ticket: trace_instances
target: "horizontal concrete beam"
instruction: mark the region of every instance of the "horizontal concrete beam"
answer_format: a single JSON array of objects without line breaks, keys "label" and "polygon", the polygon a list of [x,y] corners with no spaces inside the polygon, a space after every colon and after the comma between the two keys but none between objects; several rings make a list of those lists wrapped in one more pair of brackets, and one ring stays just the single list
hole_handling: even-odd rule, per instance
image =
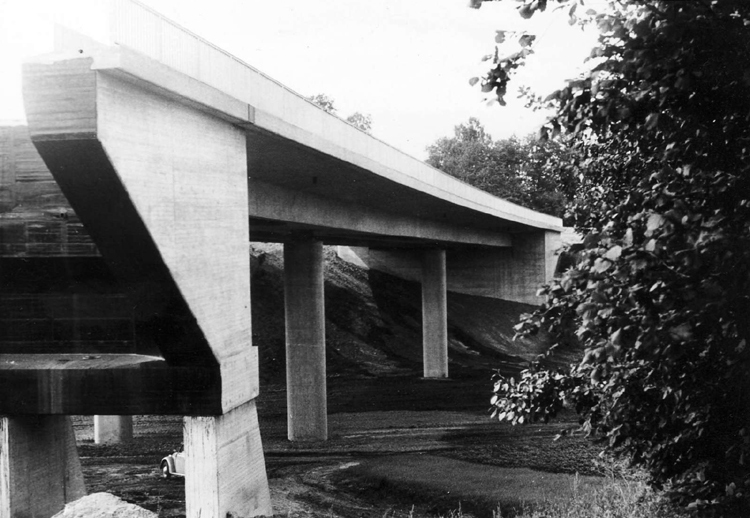
[{"label": "horizontal concrete beam", "polygon": [[455,225],[450,221],[442,221],[388,212],[386,202],[381,210],[309,192],[302,192],[259,181],[249,180],[249,213],[251,218],[259,218],[268,222],[258,221],[251,223],[251,240],[287,241],[287,236],[299,230],[310,232],[319,240],[332,244],[348,240],[357,243],[370,241],[377,246],[387,246],[390,238],[395,246],[417,245],[421,242],[442,243],[451,246],[471,244],[499,247],[511,246],[511,236],[504,232],[493,232],[468,226]]},{"label": "horizontal concrete beam", "polygon": [[231,94],[126,48],[94,46],[91,52],[93,69],[139,85],[171,100],[190,105],[248,130],[248,171],[252,179],[296,190],[308,190],[313,183],[326,187],[328,196],[368,207],[385,207],[391,212],[430,218],[444,214],[452,223],[492,231],[526,231],[534,229],[561,230],[561,220],[513,204],[470,186],[399,151],[329,114],[251,68],[239,83],[247,83],[247,89],[230,88]]},{"label": "horizontal concrete beam", "polygon": [[[559,233],[547,231],[512,235],[512,248],[448,249],[447,254],[447,289],[454,292],[513,301],[530,304],[539,304],[543,300],[535,294],[542,285],[552,281],[560,247]],[[421,251],[353,247],[339,247],[338,255],[343,259],[363,267],[385,272],[409,280],[419,282],[422,274]]]},{"label": "horizontal concrete beam", "polygon": [[220,404],[221,380],[215,369],[200,367],[170,367],[162,358],[130,354],[106,354],[98,355],[45,353],[47,354],[0,354],[0,409],[4,414],[17,415],[49,414],[56,415],[80,415],[103,414],[129,415],[136,414],[187,415],[218,415],[223,411]]}]

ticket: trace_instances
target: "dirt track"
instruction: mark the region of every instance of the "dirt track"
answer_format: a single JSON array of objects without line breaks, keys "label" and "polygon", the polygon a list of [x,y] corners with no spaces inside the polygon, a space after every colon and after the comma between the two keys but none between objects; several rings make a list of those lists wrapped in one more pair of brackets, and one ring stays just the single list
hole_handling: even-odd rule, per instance
[{"label": "dirt track", "polygon": [[[255,271],[252,283],[253,344],[260,348],[261,395],[257,401],[264,449],[275,512],[280,516],[379,517],[407,514],[413,504],[418,512],[457,509],[459,501],[436,480],[434,485],[389,484],[387,464],[399,465],[402,455],[432,455],[439,464],[445,458],[513,468],[530,468],[552,473],[591,473],[597,450],[581,439],[551,442],[564,424],[515,428],[493,422],[488,417],[492,373],[497,367],[505,373],[514,373],[548,346],[543,339],[512,341],[512,328],[520,313],[532,309],[526,305],[449,293],[449,336],[450,380],[425,380],[421,378],[421,298],[419,285],[353,266],[338,259],[332,248],[326,248],[326,339],[328,383],[329,442],[296,444],[286,441],[283,281],[281,246],[256,244],[254,254],[264,254],[263,266]],[[167,517],[184,516],[184,483],[180,480],[161,480],[157,467],[160,459],[182,443],[182,423],[180,417],[136,417],[133,444],[105,447],[92,445],[92,418],[76,418],[80,453],[89,492],[108,491]],[[486,502],[476,512],[489,516]]]},{"label": "dirt track", "polygon": [[[408,514],[413,504],[419,512],[429,513],[458,508],[459,501],[451,497],[449,491],[438,491],[402,484],[395,488],[382,473],[383,461],[399,463],[402,455],[425,454],[432,456],[506,467],[525,467],[548,472],[591,473],[595,470],[595,449],[581,438],[552,443],[553,436],[567,423],[516,428],[498,424],[488,419],[481,395],[488,390],[488,382],[472,380],[426,381],[414,376],[400,376],[376,380],[332,380],[330,387],[329,441],[322,443],[291,443],[286,440],[283,387],[267,386],[259,410],[267,467],[275,513],[279,516],[343,516],[382,517],[387,510],[392,515]],[[181,479],[164,480],[159,477],[158,464],[160,458],[181,443],[181,418],[148,416],[135,418],[135,441],[131,445],[93,446],[91,418],[76,418],[76,427],[88,492],[107,491],[167,517],[184,516],[184,484]],[[479,517],[489,512],[487,502],[482,501],[475,507]],[[373,459],[380,459],[377,473],[365,469]],[[463,509],[470,509],[473,503],[463,501]]]}]

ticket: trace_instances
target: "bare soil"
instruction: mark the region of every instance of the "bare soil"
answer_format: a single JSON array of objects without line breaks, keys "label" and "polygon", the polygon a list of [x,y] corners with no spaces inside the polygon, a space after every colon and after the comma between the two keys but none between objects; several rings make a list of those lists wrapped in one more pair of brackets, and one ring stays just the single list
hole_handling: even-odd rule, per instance
[{"label": "bare soil", "polygon": [[[490,420],[488,410],[494,369],[510,375],[547,348],[544,338],[514,342],[512,328],[520,313],[532,309],[524,305],[454,294],[449,294],[450,380],[421,379],[420,286],[376,272],[362,270],[337,259],[332,250],[327,250],[326,292],[329,441],[316,443],[290,443],[286,438],[284,361],[283,288],[280,248],[273,245],[255,245],[253,279],[253,339],[260,352],[261,395],[257,401],[268,476],[276,515],[294,517],[321,516],[339,517],[428,516],[461,508],[466,515],[491,516],[499,503],[505,512],[540,499],[558,498],[571,483],[570,474],[597,475],[601,469],[597,447],[579,436],[553,442],[555,435],[574,424],[572,415],[555,424],[513,427]],[[133,443],[108,446],[94,445],[92,417],[79,415],[74,421],[88,492],[106,491],[167,517],[184,517],[184,482],[180,479],[160,479],[159,460],[179,446],[182,440],[182,418],[167,416],[135,416]],[[576,355],[569,351],[554,360],[563,364]],[[595,477],[580,479],[595,486]]]}]

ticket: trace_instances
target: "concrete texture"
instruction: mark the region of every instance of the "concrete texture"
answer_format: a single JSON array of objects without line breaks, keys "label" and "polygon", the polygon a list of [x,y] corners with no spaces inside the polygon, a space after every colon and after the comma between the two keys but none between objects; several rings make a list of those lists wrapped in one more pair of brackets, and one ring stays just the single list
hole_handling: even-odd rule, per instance
[{"label": "concrete texture", "polygon": [[48,518],[62,509],[65,504],[83,497],[86,492],[71,421],[68,416],[29,416],[25,417],[0,417],[0,516],[11,518]]},{"label": "concrete texture", "polygon": [[147,228],[164,262],[220,366],[222,379],[222,409],[227,410],[256,396],[258,392],[257,378],[252,376],[253,352],[251,345],[249,273],[245,138],[242,131],[214,117],[184,105],[164,102],[164,98],[143,88],[103,74],[97,78],[98,135],[140,217]]},{"label": "concrete texture", "polygon": [[448,341],[447,318],[446,265],[446,255],[444,250],[429,249],[423,252],[422,263],[422,318],[423,352],[423,370],[425,378],[448,378]]},{"label": "concrete texture", "polygon": [[[134,307],[135,357],[73,358],[60,348],[47,357],[20,354],[5,378],[8,384],[24,381],[21,397],[0,397],[0,412],[63,413],[95,408],[94,413],[178,413],[203,416],[185,418],[185,442],[189,460],[186,481],[188,517],[271,515],[254,399],[258,394],[258,355],[251,342],[248,240],[286,242],[286,324],[290,440],[323,440],[327,438],[322,243],[419,248],[456,247],[460,285],[490,285],[487,292],[512,294],[511,300],[523,299],[532,285],[549,274],[547,233],[559,233],[560,220],[499,200],[402,153],[326,113],[287,88],[135,2],[115,2],[109,46],[58,31],[58,53],[28,62],[24,68],[24,94],[32,141]],[[427,375],[447,376],[445,325],[446,253],[429,251],[424,269]],[[11,452],[35,435],[24,430],[7,442]],[[23,492],[8,485],[3,494],[8,502]],[[151,38],[144,27],[169,34],[169,38]],[[7,463],[0,471],[3,478],[15,472]],[[172,390],[165,400],[158,381]],[[488,247],[464,254],[468,245]],[[192,387],[184,383],[193,376],[198,380]],[[454,267],[448,254],[448,279]],[[66,476],[52,472],[46,480]],[[60,357],[71,366],[58,365]]]},{"label": "concrete texture", "polygon": [[133,437],[133,420],[132,416],[122,416],[96,415],[94,418],[94,440],[95,444],[118,444],[130,442]]},{"label": "concrete texture", "polygon": [[185,489],[187,518],[272,516],[272,512],[265,463],[258,425],[258,420],[255,402],[251,401],[218,417],[185,417],[183,430],[186,459]]},{"label": "concrete texture", "polygon": [[296,441],[326,440],[328,436],[327,425],[327,407],[323,265],[323,251],[321,242],[303,238],[284,245],[284,280],[286,347],[287,411],[289,440]]},{"label": "concrete texture", "polygon": [[[530,304],[539,304],[542,300],[535,295],[539,287],[553,279],[560,244],[557,233],[552,230],[512,234],[512,248],[463,248],[447,250],[447,290],[454,292],[482,296]],[[418,250],[381,249],[360,247],[338,247],[338,254],[341,258],[359,266],[384,272],[405,279],[419,282],[422,275],[422,252]]]},{"label": "concrete texture", "polygon": [[[329,218],[322,217],[323,222],[311,222],[307,211],[296,211],[287,204],[275,204],[289,214],[296,214],[295,219],[272,218],[277,221],[271,226],[266,225],[267,204],[275,198],[290,199],[286,193],[295,193],[294,202],[319,205],[321,196],[327,199],[339,214],[342,205],[355,205],[361,211],[379,215],[387,222],[403,218],[418,235],[424,226],[436,234],[430,238],[497,246],[500,240],[507,243],[507,233],[537,229],[560,230],[560,219],[532,211],[489,195],[398,151],[329,114],[254,70],[234,61],[237,76],[231,81],[220,80],[221,73],[204,77],[202,71],[211,69],[211,65],[172,68],[128,49],[83,44],[83,55],[92,55],[92,67],[102,75],[114,76],[137,82],[174,102],[186,104],[246,129],[249,180],[273,195],[250,198],[255,240],[284,241],[278,237],[289,236],[300,230],[316,230],[326,243],[335,243],[341,232],[353,229],[331,227]],[[332,218],[343,223],[349,220],[359,222],[358,232],[369,232],[361,226],[362,217],[349,214]],[[120,35],[127,46],[138,49],[137,41],[128,46],[128,35]],[[196,53],[186,59],[201,59]],[[216,55],[220,61],[227,56]]]},{"label": "concrete texture", "polygon": [[[264,141],[258,150],[251,141],[251,163],[260,165],[249,169],[264,178],[278,177],[279,167],[286,167],[283,182],[297,182],[301,185],[310,186],[311,176],[318,174],[319,183],[342,178],[342,162],[352,164],[366,175],[359,174],[345,182],[332,181],[327,183],[350,193],[354,184],[367,177],[378,176],[377,183],[363,185],[355,201],[364,202],[369,189],[372,206],[387,198],[379,196],[382,192],[391,192],[393,204],[421,213],[421,205],[425,202],[426,213],[441,214],[440,206],[449,210],[448,219],[453,220],[464,211],[452,212],[454,207],[465,207],[492,215],[487,221],[499,218],[525,225],[553,228],[559,226],[557,218],[545,216],[493,197],[438,171],[359,130],[342,120],[325,112],[301,96],[255,69],[157,14],[123,1],[114,14],[117,19],[141,22],[115,24],[101,40],[131,48],[180,72],[191,80],[165,85],[164,77],[157,77],[154,66],[147,80],[171,91],[251,123],[265,135],[282,137],[286,142],[278,142],[288,150],[285,156]],[[144,75],[144,67],[136,64],[131,58],[122,57],[111,65],[100,62],[96,67],[118,68],[137,78]],[[317,150],[321,159],[299,167],[295,149],[303,147]],[[168,31],[170,39],[149,39],[143,25],[146,20],[154,30]],[[97,52],[97,45],[89,45],[84,41],[67,41],[68,49]],[[200,88],[196,84],[213,87],[219,95]],[[409,198],[405,194],[409,191],[428,195]],[[432,205],[436,199],[449,202]],[[370,190],[374,184],[379,192]],[[316,167],[323,162],[327,167]]]}]

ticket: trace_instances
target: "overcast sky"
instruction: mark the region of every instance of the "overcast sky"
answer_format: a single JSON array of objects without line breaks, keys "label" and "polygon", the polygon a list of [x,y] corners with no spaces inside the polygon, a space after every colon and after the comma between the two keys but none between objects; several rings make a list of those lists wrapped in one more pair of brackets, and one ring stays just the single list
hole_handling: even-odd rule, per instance
[{"label": "overcast sky", "polygon": [[[558,11],[535,17],[528,24],[517,15],[513,1],[487,3],[480,10],[468,9],[466,0],[209,0],[142,0],[146,4],[303,95],[324,93],[333,98],[340,115],[345,116],[357,111],[373,116],[373,135],[423,160],[426,147],[440,137],[451,135],[453,127],[473,116],[478,117],[496,139],[533,132],[546,116],[523,109],[513,90],[508,93],[509,107],[487,106],[477,87],[470,87],[467,80],[486,71],[482,56],[494,51],[495,30],[524,30],[537,35],[536,52],[517,84],[525,83],[541,94],[548,93],[575,74],[591,46],[591,36],[567,25],[567,13]],[[51,20],[62,18],[81,29],[96,32],[95,6],[102,4],[102,0],[0,0],[0,120],[24,118],[20,97],[20,63],[25,56],[46,52],[51,40]]]}]

